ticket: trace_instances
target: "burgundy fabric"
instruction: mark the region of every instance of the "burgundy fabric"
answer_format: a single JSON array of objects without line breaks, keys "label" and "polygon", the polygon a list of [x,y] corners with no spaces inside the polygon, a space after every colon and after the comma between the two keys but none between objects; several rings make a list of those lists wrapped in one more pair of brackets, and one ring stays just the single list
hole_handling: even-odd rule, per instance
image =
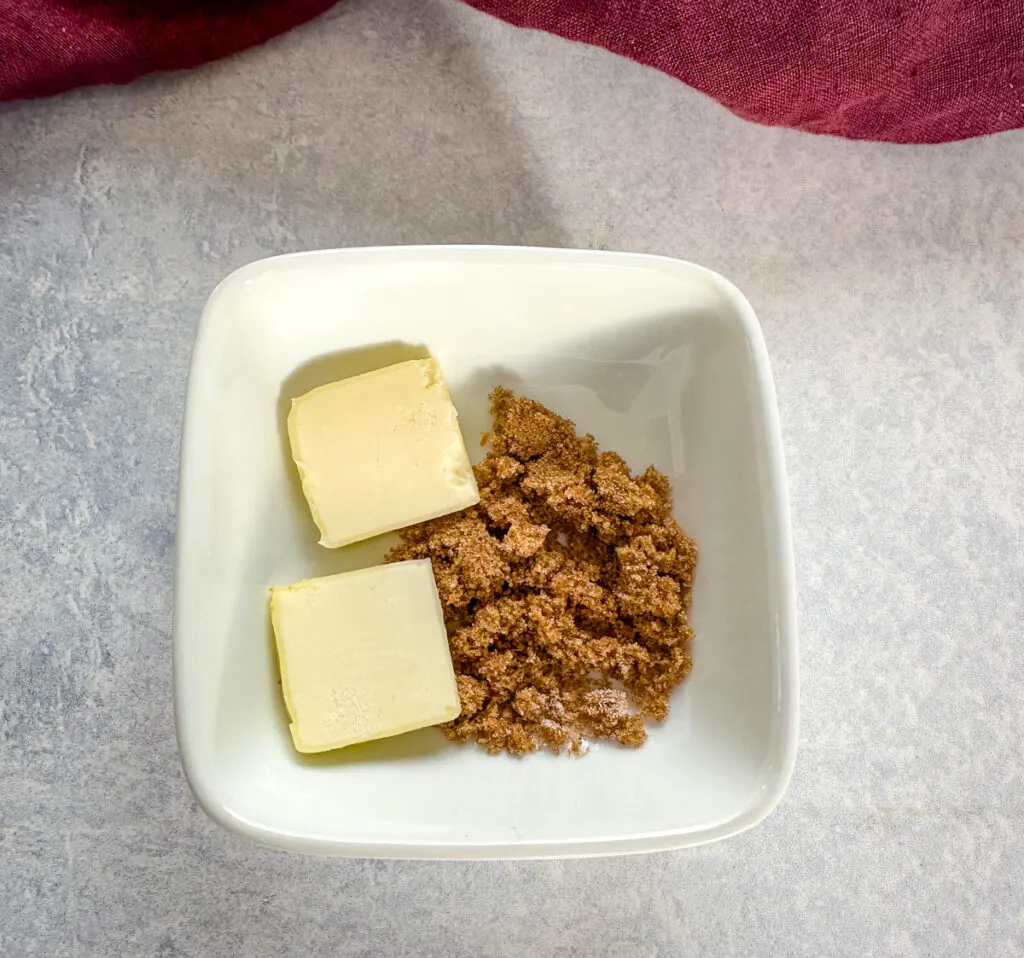
[{"label": "burgundy fabric", "polygon": [[955,140],[1024,126],[1024,0],[465,0],[477,8],[518,25],[553,32],[570,39],[598,45],[668,73],[711,96],[742,117],[758,122],[853,138],[922,143]]},{"label": "burgundy fabric", "polygon": [[0,0],[0,100],[45,96],[83,85],[126,82],[153,71],[192,67],[263,42],[333,6],[335,0],[159,0],[108,0],[104,2],[82,2],[78,0]]},{"label": "burgundy fabric", "polygon": [[[849,137],[907,142],[941,142],[1024,126],[1024,0],[569,0],[465,0],[477,8],[515,24],[554,32],[570,39],[599,45],[665,72],[710,95],[741,116],[754,121]],[[152,71],[194,66],[261,42],[331,7],[331,0],[125,0],[0,0],[0,100],[48,95],[83,84],[122,83]]]}]

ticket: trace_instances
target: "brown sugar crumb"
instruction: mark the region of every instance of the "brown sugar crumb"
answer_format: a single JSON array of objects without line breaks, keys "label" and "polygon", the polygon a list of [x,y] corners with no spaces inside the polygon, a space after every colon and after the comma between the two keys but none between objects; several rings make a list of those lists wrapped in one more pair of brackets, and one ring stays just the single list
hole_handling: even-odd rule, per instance
[{"label": "brown sugar crumb", "polygon": [[634,478],[621,456],[600,450],[592,436],[577,436],[575,424],[531,400],[499,387],[491,395],[493,421],[488,456],[475,469],[481,496],[479,506],[406,529],[387,561],[430,558],[443,605],[463,713],[442,728],[451,741],[479,743],[492,754],[505,750],[518,756],[541,748],[582,753],[587,740],[607,739],[635,748],[646,740],[644,721],[665,719],[671,693],[691,670],[689,610],[698,550],[672,517],[670,481],[652,466]]}]

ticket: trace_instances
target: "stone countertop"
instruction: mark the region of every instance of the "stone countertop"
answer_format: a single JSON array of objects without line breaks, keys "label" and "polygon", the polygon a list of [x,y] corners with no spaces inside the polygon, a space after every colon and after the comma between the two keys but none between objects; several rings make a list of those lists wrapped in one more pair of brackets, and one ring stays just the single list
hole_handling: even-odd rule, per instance
[{"label": "stone countertop", "polygon": [[[324,17],[262,48],[195,72],[0,108],[0,955],[488,955],[1010,955],[1024,952],[1024,131],[933,148],[854,143],[750,125],[673,80],[596,50],[509,28],[450,0],[349,0]],[[733,840],[684,853],[586,861],[460,864],[322,860],[263,850],[219,829],[197,807],[180,772],[173,727],[170,648],[178,440],[192,339],[205,296],[228,271],[267,254],[321,247],[453,241],[647,250],[699,261],[735,280],[760,313],[777,380],[791,486],[801,620],[802,729],[797,771],[783,806],[761,826]]]}]

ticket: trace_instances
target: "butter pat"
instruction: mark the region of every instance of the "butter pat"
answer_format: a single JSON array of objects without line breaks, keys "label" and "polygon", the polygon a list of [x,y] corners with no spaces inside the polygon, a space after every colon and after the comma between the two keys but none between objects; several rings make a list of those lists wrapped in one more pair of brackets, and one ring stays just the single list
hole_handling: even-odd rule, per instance
[{"label": "butter pat", "polygon": [[271,589],[270,608],[291,732],[296,749],[305,753],[319,752],[394,735],[455,719],[461,710],[440,602],[429,560],[413,560],[299,582],[292,586]]},{"label": "butter pat", "polygon": [[325,547],[338,547],[472,506],[479,501],[479,493],[458,424],[457,415],[435,359],[405,362],[317,388],[293,401],[288,420],[289,441],[306,498]]}]

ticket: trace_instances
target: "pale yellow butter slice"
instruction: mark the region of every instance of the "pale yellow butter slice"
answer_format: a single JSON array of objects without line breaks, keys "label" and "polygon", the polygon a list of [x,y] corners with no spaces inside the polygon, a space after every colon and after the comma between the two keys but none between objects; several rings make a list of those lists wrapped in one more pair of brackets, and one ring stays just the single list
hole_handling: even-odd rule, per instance
[{"label": "pale yellow butter slice", "polygon": [[440,602],[429,559],[385,565],[297,583],[291,586],[271,589],[270,606],[291,733],[297,751],[306,753],[319,752],[377,739],[452,720],[460,714],[461,709]]},{"label": "pale yellow butter slice", "polygon": [[338,547],[472,506],[479,501],[479,494],[458,423],[457,415],[435,359],[424,359],[405,362],[317,388],[293,401],[288,420],[289,441],[306,498],[325,547]]}]

